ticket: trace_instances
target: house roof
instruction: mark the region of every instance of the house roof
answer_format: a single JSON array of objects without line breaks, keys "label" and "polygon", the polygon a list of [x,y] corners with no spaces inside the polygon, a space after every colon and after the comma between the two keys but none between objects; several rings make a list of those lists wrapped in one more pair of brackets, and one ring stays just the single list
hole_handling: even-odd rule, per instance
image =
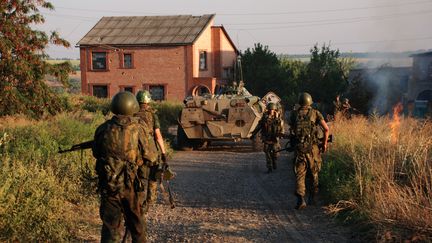
[{"label": "house roof", "polygon": [[161,16],[141,16],[119,17],[102,17],[99,21],[77,44],[78,46],[92,45],[182,45],[194,43],[203,31],[211,22],[214,17],[214,13],[210,15],[195,16],[189,15]]},{"label": "house roof", "polygon": [[428,51],[430,52],[416,53],[418,54],[413,54],[409,57],[413,57],[428,56],[432,56],[432,51]]}]

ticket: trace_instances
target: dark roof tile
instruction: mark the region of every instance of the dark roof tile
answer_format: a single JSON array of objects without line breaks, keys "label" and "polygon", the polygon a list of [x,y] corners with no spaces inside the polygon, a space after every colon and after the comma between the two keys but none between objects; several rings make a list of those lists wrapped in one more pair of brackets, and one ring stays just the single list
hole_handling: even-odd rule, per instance
[{"label": "dark roof tile", "polygon": [[78,45],[152,45],[150,44],[165,45],[192,44],[213,19],[215,15],[205,15],[199,16],[183,15],[171,16],[146,16],[124,17],[103,17],[78,43]]}]

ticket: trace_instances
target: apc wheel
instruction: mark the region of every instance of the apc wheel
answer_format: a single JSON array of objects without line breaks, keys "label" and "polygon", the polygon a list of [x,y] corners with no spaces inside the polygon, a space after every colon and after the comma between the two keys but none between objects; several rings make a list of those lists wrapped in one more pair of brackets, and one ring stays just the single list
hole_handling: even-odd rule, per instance
[{"label": "apc wheel", "polygon": [[190,140],[190,139],[187,138],[186,134],[181,126],[178,126],[177,133],[177,148],[180,150],[187,151],[191,151],[193,148],[193,146]]},{"label": "apc wheel", "polygon": [[206,141],[194,141],[193,146],[193,148],[194,150],[203,149],[207,148],[208,144],[208,142]]}]

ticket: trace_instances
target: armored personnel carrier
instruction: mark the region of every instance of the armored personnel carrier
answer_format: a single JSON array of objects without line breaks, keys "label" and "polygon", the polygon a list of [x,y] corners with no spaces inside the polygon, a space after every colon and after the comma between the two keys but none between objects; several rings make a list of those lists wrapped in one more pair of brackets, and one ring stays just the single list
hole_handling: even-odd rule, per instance
[{"label": "armored personnel carrier", "polygon": [[[202,148],[212,141],[238,141],[250,138],[254,129],[255,129],[265,110],[265,102],[258,97],[250,94],[244,87],[235,90],[229,89],[218,95],[207,94],[200,96],[192,96],[185,99],[185,105],[181,112],[178,120],[177,141],[178,149],[187,150]],[[254,150],[262,151],[262,144],[258,135],[256,136],[253,145]]]}]

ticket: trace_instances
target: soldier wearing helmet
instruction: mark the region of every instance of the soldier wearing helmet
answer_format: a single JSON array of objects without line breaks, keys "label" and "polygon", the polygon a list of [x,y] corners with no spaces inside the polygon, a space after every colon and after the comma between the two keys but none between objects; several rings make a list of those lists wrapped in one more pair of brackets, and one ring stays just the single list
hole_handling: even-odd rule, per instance
[{"label": "soldier wearing helmet", "polygon": [[280,148],[279,137],[283,136],[283,121],[278,112],[278,105],[274,103],[268,103],[266,108],[267,112],[265,113],[252,133],[251,138],[254,138],[259,131],[261,131],[261,139],[264,145],[264,150],[266,157],[266,165],[269,173],[270,173],[277,168],[276,159],[277,161],[278,153],[277,151],[281,149]]},{"label": "soldier wearing helmet", "polygon": [[166,152],[162,135],[160,130],[160,126],[159,119],[157,115],[155,110],[150,106],[151,98],[151,94],[146,90],[138,92],[136,98],[140,106],[140,110],[134,115],[140,118],[140,122],[145,123],[146,126],[150,128],[150,133],[155,142],[156,141],[154,149],[158,151],[159,156],[157,160],[153,161],[150,169],[149,184],[149,188],[147,202],[147,209],[156,202],[157,198],[157,178],[158,172],[162,166],[167,166],[166,161]]},{"label": "soldier wearing helmet", "polygon": [[[300,107],[294,110],[291,114],[289,123],[290,127],[291,141],[295,149],[294,166],[294,170],[296,177],[296,189],[297,203],[295,207],[297,209],[302,209],[306,207],[305,197],[306,191],[306,178],[310,178],[309,182],[313,185],[308,185],[309,200],[308,204],[314,204],[314,198],[318,191],[318,174],[320,170],[322,161],[321,152],[325,152],[327,149],[327,142],[329,134],[329,129],[321,113],[317,110],[311,107],[312,103],[313,103],[311,95],[307,93],[300,93],[298,102]],[[318,137],[319,129],[322,129],[324,136],[322,139],[322,149],[319,148],[320,138]]]},{"label": "soldier wearing helmet", "polygon": [[111,104],[111,111],[115,114],[112,118],[101,125],[95,131],[93,147],[92,146],[93,155],[96,159],[96,170],[98,177],[98,186],[101,198],[100,209],[100,216],[103,223],[101,234],[101,242],[120,242],[121,222],[124,219],[134,242],[146,242],[146,224],[144,216],[144,207],[147,191],[147,185],[149,169],[149,164],[157,158],[156,152],[149,149],[155,143],[150,137],[148,128],[132,115],[140,109],[138,103],[134,95],[129,92],[119,92],[113,98]]}]

